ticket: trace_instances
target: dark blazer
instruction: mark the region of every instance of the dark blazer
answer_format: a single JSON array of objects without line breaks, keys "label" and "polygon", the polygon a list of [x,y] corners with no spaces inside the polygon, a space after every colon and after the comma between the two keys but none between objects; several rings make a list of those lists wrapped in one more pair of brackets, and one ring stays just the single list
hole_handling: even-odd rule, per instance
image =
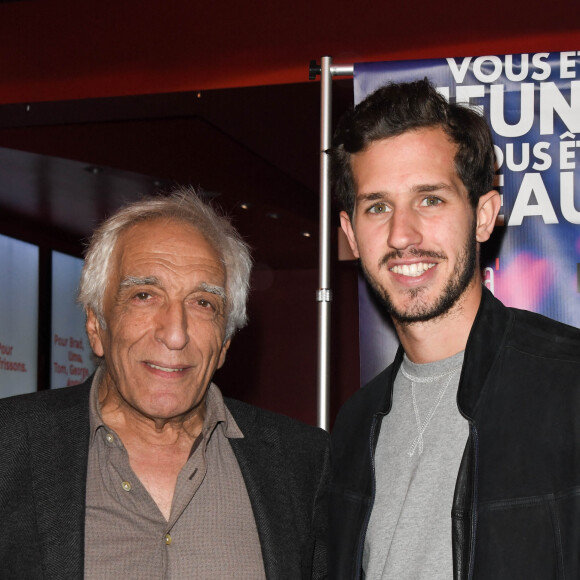
[{"label": "dark blazer", "polygon": [[[85,497],[89,434],[88,402],[91,377],[83,385],[0,400],[0,579],[37,580],[74,580],[83,578]],[[280,415],[225,398],[226,404],[244,434],[244,439],[230,440],[246,484],[257,525],[267,579],[326,578],[326,489],[328,473],[328,438],[325,432]]]}]

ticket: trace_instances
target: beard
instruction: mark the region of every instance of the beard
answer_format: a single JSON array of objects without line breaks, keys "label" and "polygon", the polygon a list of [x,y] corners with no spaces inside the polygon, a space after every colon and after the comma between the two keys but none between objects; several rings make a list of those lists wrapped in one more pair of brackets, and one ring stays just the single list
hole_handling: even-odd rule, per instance
[{"label": "beard", "polygon": [[[454,306],[473,280],[477,265],[477,245],[475,223],[475,219],[464,246],[458,254],[456,263],[452,273],[440,295],[431,303],[421,297],[427,289],[423,287],[408,290],[408,294],[412,300],[412,304],[405,310],[398,309],[385,287],[361,264],[364,276],[387,311],[396,323],[407,325],[417,322],[425,322],[443,316]],[[415,250],[408,253],[415,256],[447,259],[445,255],[426,251]],[[386,264],[391,257],[399,256],[400,252],[395,252],[393,256],[385,256],[381,261],[381,265]]]}]

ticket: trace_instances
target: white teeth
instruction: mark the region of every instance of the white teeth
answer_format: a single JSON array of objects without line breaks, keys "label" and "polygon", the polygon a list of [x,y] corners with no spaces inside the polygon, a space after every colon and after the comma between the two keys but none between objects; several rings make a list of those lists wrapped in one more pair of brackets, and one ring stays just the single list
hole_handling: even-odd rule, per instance
[{"label": "white teeth", "polygon": [[181,369],[167,368],[156,365],[152,363],[146,363],[152,368],[157,369],[166,372],[181,372],[185,369]]},{"label": "white teeth", "polygon": [[398,265],[391,268],[390,270],[394,273],[412,277],[416,277],[421,275],[425,272],[436,265],[433,263],[414,263],[412,264]]}]

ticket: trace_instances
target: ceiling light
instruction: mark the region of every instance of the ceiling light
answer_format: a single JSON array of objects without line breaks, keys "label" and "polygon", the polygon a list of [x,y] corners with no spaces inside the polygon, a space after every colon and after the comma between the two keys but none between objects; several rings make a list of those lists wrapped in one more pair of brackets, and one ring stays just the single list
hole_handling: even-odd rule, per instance
[{"label": "ceiling light", "polygon": [[95,166],[87,166],[84,170],[95,175],[99,174],[103,172],[103,168]]}]

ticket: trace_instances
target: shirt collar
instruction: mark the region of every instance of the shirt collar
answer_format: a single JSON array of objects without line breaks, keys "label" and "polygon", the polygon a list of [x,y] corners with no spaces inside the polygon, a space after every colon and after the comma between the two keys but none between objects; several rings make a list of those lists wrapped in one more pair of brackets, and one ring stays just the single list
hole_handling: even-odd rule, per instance
[{"label": "shirt collar", "polygon": [[204,437],[213,431],[218,423],[223,423],[223,434],[228,438],[243,438],[244,435],[231,414],[225,403],[221,391],[213,381],[209,386],[206,398],[206,414],[203,429]]},{"label": "shirt collar", "polygon": [[106,427],[102,419],[98,397],[99,385],[104,374],[104,365],[101,364],[97,369],[93,378],[91,385],[89,399],[89,414],[90,436],[90,443],[92,444],[96,435],[97,430],[101,427]]},{"label": "shirt collar", "polygon": [[[206,413],[202,430],[204,439],[209,438],[218,424],[222,424],[222,432],[228,438],[243,438],[244,436],[241,430],[226,405],[219,387],[212,382],[208,388],[206,396]],[[97,432],[100,427],[107,428],[102,418],[99,400],[99,386],[105,372],[104,365],[100,365],[97,369],[91,385],[89,403],[90,442],[93,442]]]}]

